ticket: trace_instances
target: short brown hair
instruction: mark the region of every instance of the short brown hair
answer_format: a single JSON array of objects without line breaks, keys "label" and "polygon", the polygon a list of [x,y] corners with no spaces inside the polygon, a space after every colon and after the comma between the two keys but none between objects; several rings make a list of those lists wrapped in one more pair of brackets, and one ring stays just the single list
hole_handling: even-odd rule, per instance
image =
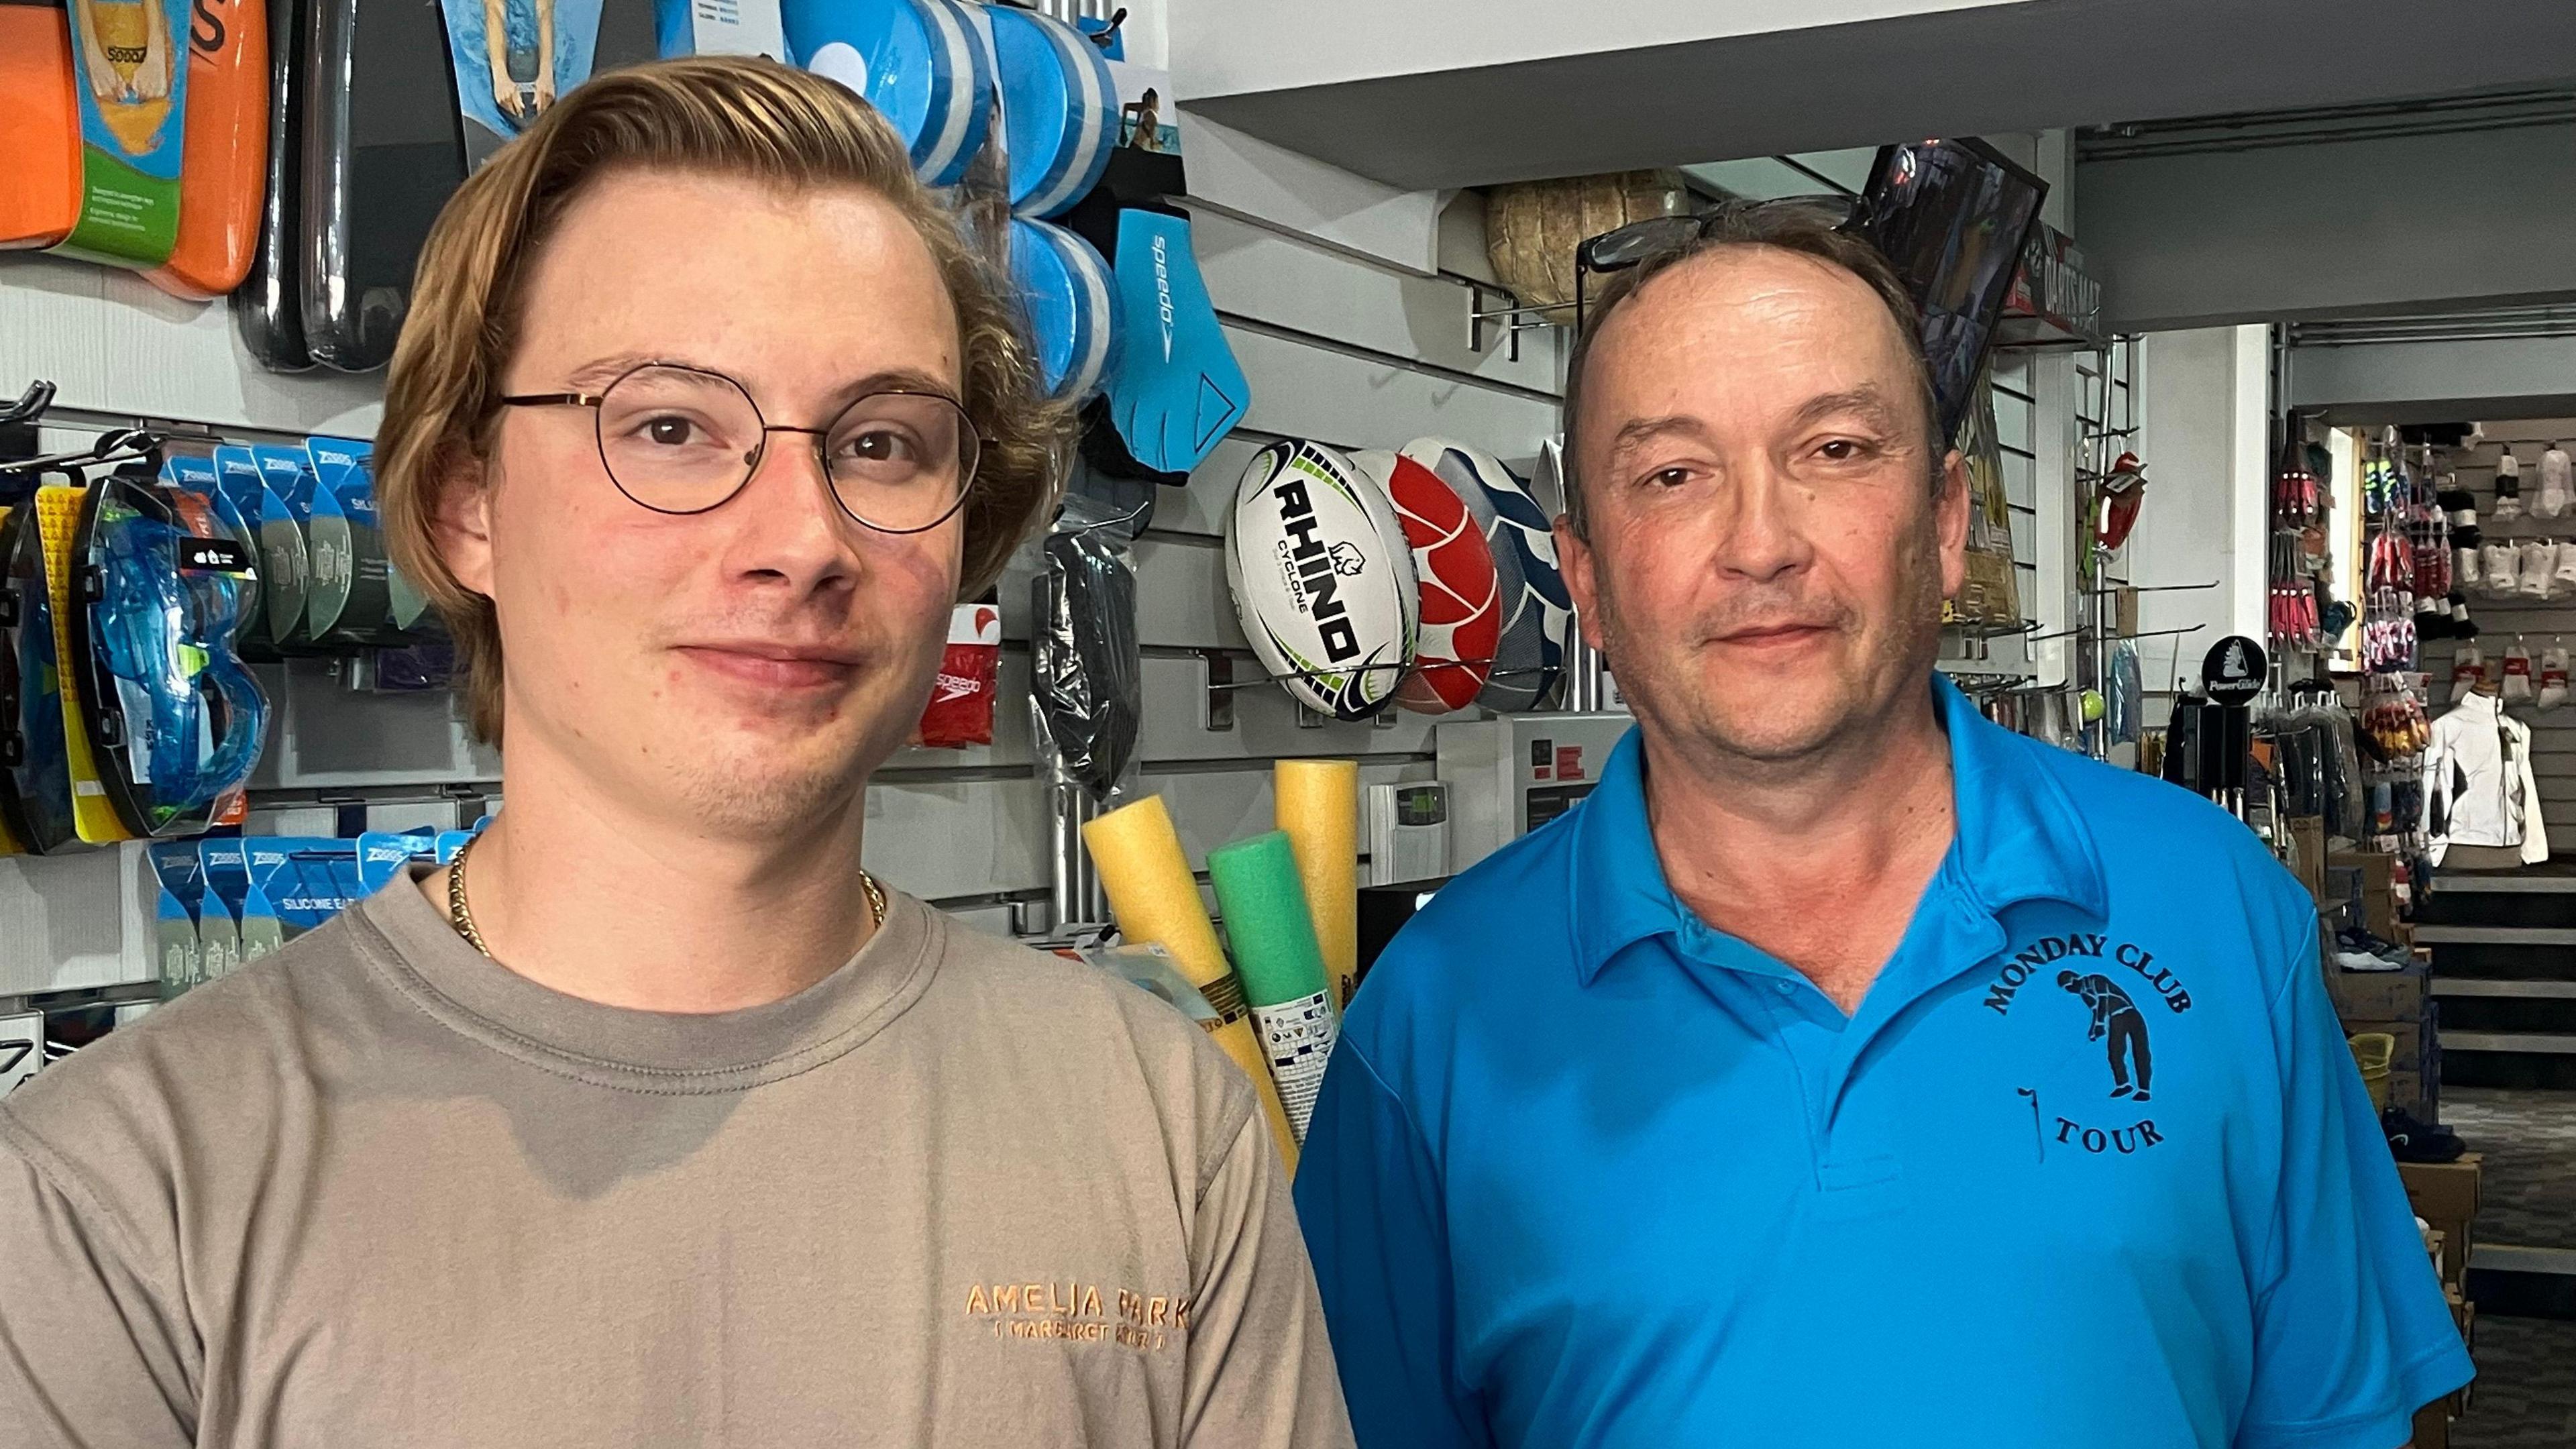
[{"label": "short brown hair", "polygon": [[1948,445],[1941,432],[1932,372],[1921,341],[1919,307],[1885,256],[1869,240],[1840,228],[1838,218],[1822,206],[1783,202],[1727,201],[1701,216],[1700,233],[1689,244],[1650,254],[1636,266],[1611,273],[1597,296],[1590,299],[1569,360],[1564,402],[1564,505],[1570,527],[1578,537],[1587,536],[1588,521],[1577,471],[1576,433],[1583,374],[1600,332],[1617,309],[1662,272],[1709,253],[1730,248],[1766,247],[1802,255],[1854,276],[1871,288],[1896,324],[1916,376],[1925,417],[1934,486],[1937,490]]},{"label": "short brown hair", "polygon": [[701,56],[610,71],[569,92],[526,133],[470,178],[443,208],[424,245],[408,315],[391,363],[376,458],[384,529],[393,563],[434,603],[458,642],[473,732],[497,745],[503,730],[502,643],[493,604],[461,586],[438,553],[433,529],[443,493],[490,450],[504,372],[514,351],[531,261],[577,196],[604,174],[628,166],[761,178],[784,189],[853,186],[885,199],[912,224],[934,258],[960,323],[964,410],[982,440],[979,465],[965,507],[961,599],[982,592],[1057,494],[1073,435],[1069,409],[1043,398],[1011,297],[994,268],[970,246],[949,211],[913,174],[904,145],[874,109],[834,81],[766,60]]}]

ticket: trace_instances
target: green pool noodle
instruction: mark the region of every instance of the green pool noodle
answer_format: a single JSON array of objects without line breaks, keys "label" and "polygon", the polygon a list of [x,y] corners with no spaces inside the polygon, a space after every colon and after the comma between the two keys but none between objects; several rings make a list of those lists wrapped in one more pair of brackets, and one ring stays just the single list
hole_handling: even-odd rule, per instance
[{"label": "green pool noodle", "polygon": [[1211,850],[1207,864],[1248,1004],[1258,1009],[1310,997],[1327,990],[1327,976],[1289,835],[1276,830]]}]

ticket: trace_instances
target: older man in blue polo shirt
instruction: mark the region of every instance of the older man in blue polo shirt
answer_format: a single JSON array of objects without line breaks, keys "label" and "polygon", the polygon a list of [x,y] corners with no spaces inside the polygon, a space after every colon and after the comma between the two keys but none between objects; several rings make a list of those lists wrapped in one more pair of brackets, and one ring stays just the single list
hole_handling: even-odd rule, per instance
[{"label": "older man in blue polo shirt", "polygon": [[1810,214],[1776,207],[1734,213],[1613,282],[1574,355],[1567,401],[1576,486],[1559,537],[1580,612],[1639,718],[1584,804],[1446,887],[1391,947],[1350,1009],[1295,1186],[1355,1424],[1366,1448],[1977,1445],[1977,1449],[2399,1449],[2414,1411],[2472,1375],[2320,979],[2313,905],[2244,827],[2190,794],[2001,731],[1935,675],[1939,600],[1961,585],[1968,505],[1961,459],[1938,444],[1911,302],[1878,256]]}]

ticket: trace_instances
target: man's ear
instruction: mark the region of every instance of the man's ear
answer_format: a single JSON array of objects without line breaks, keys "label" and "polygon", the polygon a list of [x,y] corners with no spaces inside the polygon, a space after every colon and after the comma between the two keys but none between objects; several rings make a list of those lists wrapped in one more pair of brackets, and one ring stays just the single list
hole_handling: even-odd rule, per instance
[{"label": "man's ear", "polygon": [[456,582],[467,591],[489,598],[493,594],[492,504],[492,467],[482,460],[465,453],[446,463],[440,471],[430,523],[437,552]]},{"label": "man's ear", "polygon": [[1940,490],[1935,500],[1935,519],[1944,599],[1956,598],[1966,582],[1965,550],[1970,521],[1971,497],[1965,454],[1954,449],[1942,461]]},{"label": "man's ear", "polygon": [[1607,644],[1602,629],[1603,617],[1597,610],[1598,595],[1597,558],[1587,539],[1574,528],[1568,515],[1560,515],[1553,521],[1553,534],[1561,575],[1568,589],[1582,636],[1593,648],[1607,652]]}]

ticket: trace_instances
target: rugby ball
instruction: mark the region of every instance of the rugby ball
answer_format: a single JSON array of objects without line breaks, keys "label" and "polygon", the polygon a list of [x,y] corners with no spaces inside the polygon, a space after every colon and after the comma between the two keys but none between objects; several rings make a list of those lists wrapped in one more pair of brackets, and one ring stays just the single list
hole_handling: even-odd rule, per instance
[{"label": "rugby ball", "polygon": [[1376,715],[1393,700],[1414,657],[1418,628],[1418,583],[1404,527],[1389,499],[1348,457],[1317,443],[1288,438],[1260,450],[1242,473],[1228,520],[1225,551],[1228,580],[1243,631],[1266,670],[1303,703],[1338,720],[1357,721]]},{"label": "rugby ball", "polygon": [[1554,691],[1563,671],[1572,617],[1571,601],[1558,567],[1550,520],[1524,482],[1491,454],[1471,445],[1447,439],[1421,438],[1407,445],[1401,453],[1428,468],[1454,491],[1483,528],[1494,559],[1502,596],[1502,624],[1492,673],[1475,702],[1503,713],[1538,708]]},{"label": "rugby ball", "polygon": [[1398,516],[1411,549],[1418,582],[1419,630],[1414,671],[1406,676],[1396,695],[1396,703],[1411,712],[1438,715],[1467,707],[1487,683],[1500,633],[1502,604],[1491,548],[1481,527],[1454,491],[1420,463],[1390,451],[1368,450],[1352,454],[1353,461],[1385,491]]}]

